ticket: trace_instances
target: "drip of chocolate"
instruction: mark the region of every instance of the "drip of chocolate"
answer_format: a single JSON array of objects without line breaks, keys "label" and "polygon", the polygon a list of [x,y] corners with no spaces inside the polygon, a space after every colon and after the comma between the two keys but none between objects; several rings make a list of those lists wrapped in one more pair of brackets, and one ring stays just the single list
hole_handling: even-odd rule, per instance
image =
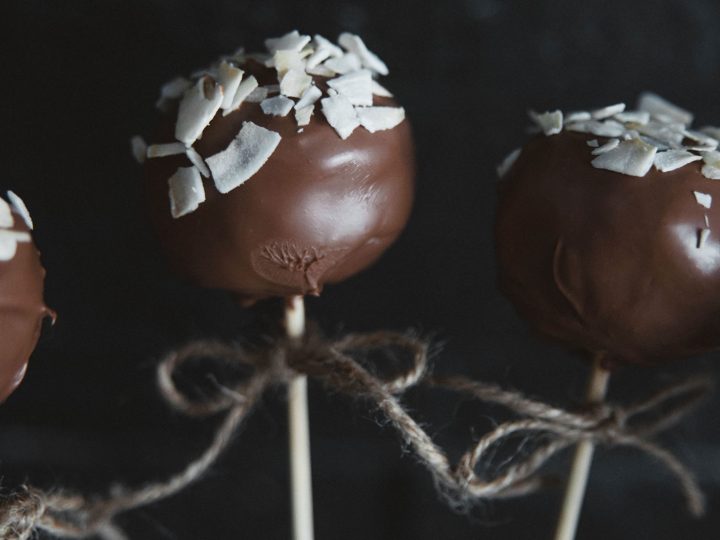
[{"label": "drip of chocolate", "polygon": [[[536,137],[527,143],[500,183],[496,227],[496,247],[500,287],[520,312],[541,333],[582,350],[605,353],[609,361],[650,364],[716,349],[720,343],[720,182],[703,177],[701,160],[664,173],[653,167],[642,178],[593,167],[589,142],[595,136],[565,131],[557,135]],[[696,192],[708,202],[707,195],[717,202],[708,208],[699,202]]]},{"label": "drip of chocolate", "polygon": [[[224,194],[218,193],[211,179],[203,179],[206,200],[193,212],[175,219],[169,213],[168,178],[179,168],[192,165],[184,154],[145,161],[145,183],[150,213],[163,248],[176,272],[203,286],[231,290],[250,302],[265,297],[320,293],[324,284],[341,281],[369,266],[395,241],[408,220],[413,200],[414,157],[410,127],[406,120],[393,128],[372,133],[360,126],[344,141],[320,112],[319,101],[309,123],[300,130],[292,112],[285,117],[265,115],[259,103],[246,101],[236,110],[226,116],[217,113],[193,147],[205,159],[225,149],[247,121],[280,134],[281,141],[265,164],[243,184]],[[261,85],[278,82],[276,72],[250,60],[239,67],[257,78]],[[170,110],[153,140],[159,143],[174,142],[175,111]],[[374,96],[374,105],[395,106],[393,99]],[[315,85],[326,92],[326,78],[314,76]]]},{"label": "drip of chocolate", "polygon": [[[45,271],[40,262],[40,254],[32,241],[17,243],[17,251],[11,259],[0,261],[0,344],[0,402],[4,401],[21,383],[26,372],[28,360],[36,345],[40,335],[43,319],[48,316],[54,319],[55,315],[45,304],[43,298]],[[29,233],[29,229],[19,214],[13,212],[14,224],[10,229]]]}]

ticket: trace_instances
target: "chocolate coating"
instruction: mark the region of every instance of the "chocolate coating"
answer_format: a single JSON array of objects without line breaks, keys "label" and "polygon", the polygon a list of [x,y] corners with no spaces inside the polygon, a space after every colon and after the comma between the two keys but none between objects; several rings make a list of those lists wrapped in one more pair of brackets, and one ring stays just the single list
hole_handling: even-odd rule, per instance
[{"label": "chocolate coating", "polygon": [[[54,317],[54,313],[46,307],[43,298],[45,271],[40,262],[40,255],[33,242],[19,242],[17,246],[17,251],[14,257],[7,261],[0,261],[0,344],[0,402],[4,401],[20,384],[26,372],[28,360],[36,345],[40,334],[43,319],[48,316]],[[20,231],[29,231],[19,214],[14,214],[15,222],[13,229]]]},{"label": "chocolate coating", "polygon": [[[720,348],[720,183],[703,177],[698,161],[666,174],[652,168],[645,177],[638,178],[594,168],[586,141],[593,136],[564,132],[550,137],[540,136],[529,141],[500,185],[496,229],[496,247],[500,286],[522,315],[542,333],[579,349],[606,353],[610,361],[650,364]],[[712,194],[715,203],[709,210],[697,203],[692,191]],[[712,231],[702,247],[698,247],[699,231],[705,227],[706,214]]]},{"label": "chocolate coating", "polygon": [[[319,101],[311,121],[300,133],[292,112],[286,118],[264,115],[258,103],[243,103],[239,109],[225,117],[217,114],[194,147],[205,158],[225,149],[239,131],[245,120],[279,133],[282,138],[278,147],[261,169],[245,183],[226,194],[219,194],[211,179],[203,179],[207,199],[196,211],[177,219],[170,217],[167,180],[178,167],[190,164],[185,156],[177,156],[148,160],[145,165],[147,194],[151,215],[162,245],[175,271],[203,286],[232,290],[245,299],[320,293],[324,284],[341,281],[372,264],[398,236],[408,220],[413,198],[414,159],[410,128],[407,119],[393,129],[370,133],[360,126],[344,141],[321,115]],[[250,63],[242,68],[257,76],[261,84],[276,83],[274,71]],[[174,111],[164,120],[155,142],[173,142]],[[376,98],[376,105],[392,105],[392,100]]]}]

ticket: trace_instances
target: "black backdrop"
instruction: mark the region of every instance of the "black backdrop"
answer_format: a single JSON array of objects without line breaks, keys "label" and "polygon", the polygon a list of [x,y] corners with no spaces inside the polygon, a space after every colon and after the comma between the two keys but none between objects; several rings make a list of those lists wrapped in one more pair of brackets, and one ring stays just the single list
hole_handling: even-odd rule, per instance
[{"label": "black backdrop", "polygon": [[[164,266],[142,210],[140,172],[129,153],[128,137],[151,130],[159,85],[243,44],[256,49],[264,38],[294,29],[334,37],[343,29],[358,32],[392,69],[386,82],[406,108],[414,126],[418,153],[418,195],[413,218],[404,236],[375,267],[307,302],[310,315],[328,331],[419,328],[445,344],[435,363],[438,372],[460,371],[566,404],[581,397],[587,365],[558,348],[536,340],[495,288],[492,235],[496,163],[525,138],[526,108],[584,108],[633,99],[648,88],[698,113],[699,123],[720,122],[720,31],[720,5],[710,0],[649,2],[533,2],[485,0],[442,2],[278,2],[126,0],[48,2],[7,0],[2,5],[2,83],[0,87],[2,183],[23,195],[36,220],[36,239],[48,270],[46,300],[59,314],[58,324],[42,339],[22,388],[0,409],[0,471],[6,488],[26,480],[41,486],[63,485],[89,492],[100,491],[117,479],[132,484],[165,477],[199,452],[208,441],[213,422],[191,422],[171,413],[159,400],[152,382],[156,359],[171,346],[196,337],[232,338],[250,331],[259,313],[240,310],[223,292],[200,290],[177,280]],[[395,434],[379,426],[363,404],[330,395],[311,385],[311,411],[317,539],[550,538],[561,495],[559,487],[521,500],[481,504],[468,515],[459,515],[440,503],[427,473],[404,452]],[[271,539],[289,537],[284,401],[281,391],[267,396],[229,452],[204,480],[175,498],[125,516],[121,521],[134,538],[200,539],[221,538]],[[709,516],[697,522],[688,517],[676,485],[662,468],[631,450],[608,450],[597,453],[580,528],[580,538],[716,538],[720,522],[720,429],[715,414],[717,398],[662,439],[698,473],[709,497]],[[407,402],[454,453],[502,418],[500,411],[419,390]],[[613,380],[610,397],[627,400],[689,371],[717,371],[717,354],[656,370],[626,369]],[[569,460],[567,455],[553,464],[560,473]]]}]

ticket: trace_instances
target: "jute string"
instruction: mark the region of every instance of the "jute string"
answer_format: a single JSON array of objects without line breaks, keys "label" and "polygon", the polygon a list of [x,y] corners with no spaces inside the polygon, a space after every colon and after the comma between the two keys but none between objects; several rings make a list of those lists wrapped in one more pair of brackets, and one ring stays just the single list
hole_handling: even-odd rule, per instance
[{"label": "jute string", "polygon": [[[126,511],[156,502],[177,493],[202,476],[215,462],[231,441],[237,429],[268,386],[286,383],[295,373],[304,373],[333,390],[371,403],[398,432],[406,444],[431,473],[438,489],[448,502],[459,507],[480,499],[506,498],[531,493],[542,484],[537,472],[553,455],[580,441],[589,439],[598,444],[634,447],[659,461],[677,480],[684,494],[689,511],[697,517],[704,513],[704,498],[694,475],[671,453],[649,438],[676,423],[712,389],[712,383],[700,377],[675,383],[640,402],[624,407],[604,404],[591,409],[571,411],[528,398],[521,393],[460,377],[432,377],[428,375],[428,344],[414,336],[385,331],[363,334],[351,334],[333,342],[312,331],[301,340],[281,339],[267,349],[251,352],[237,346],[207,341],[194,342],[169,353],[158,366],[158,387],[163,397],[175,410],[196,418],[226,412],[209,447],[182,471],[166,480],[135,489],[115,489],[105,498],[90,498],[61,491],[44,491],[27,486],[0,501],[0,540],[26,540],[36,531],[44,531],[60,538],[85,538],[96,535],[104,540],[123,540],[125,536],[112,520]],[[452,466],[446,453],[410,415],[400,401],[401,393],[420,383],[447,390],[505,407],[521,418],[499,425],[481,438]],[[174,375],[186,362],[204,360],[253,368],[252,375],[233,385],[218,385],[218,392],[211,398],[191,399],[176,385]],[[546,442],[489,478],[477,474],[476,470],[499,444],[518,436],[543,435]],[[401,350],[411,357],[408,367],[388,377],[380,377],[354,359],[354,355]]]}]

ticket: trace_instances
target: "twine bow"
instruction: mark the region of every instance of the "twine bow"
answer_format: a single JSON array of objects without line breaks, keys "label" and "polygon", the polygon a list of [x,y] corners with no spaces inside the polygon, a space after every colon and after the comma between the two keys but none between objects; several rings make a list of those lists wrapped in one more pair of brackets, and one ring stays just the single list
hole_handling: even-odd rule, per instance
[{"label": "twine bow", "polygon": [[[230,442],[238,427],[267,388],[275,384],[284,384],[297,373],[306,373],[332,390],[369,401],[395,428],[420,461],[431,473],[440,493],[455,507],[479,498],[502,498],[527,494],[542,484],[535,473],[553,455],[585,438],[600,443],[634,447],[658,459],[678,479],[693,515],[701,515],[704,508],[703,496],[692,473],[669,452],[647,439],[676,422],[711,389],[712,384],[699,378],[675,384],[644,401],[626,408],[605,406],[587,411],[572,412],[527,398],[519,393],[460,377],[427,378],[428,344],[414,336],[382,331],[368,334],[351,334],[335,341],[326,340],[314,331],[299,340],[284,338],[265,350],[249,352],[237,346],[207,341],[193,342],[168,354],[158,366],[158,385],[163,398],[175,409],[189,416],[200,417],[226,412],[209,447],[182,471],[169,479],[132,490],[116,490],[106,498],[93,500],[60,492],[49,494],[28,486],[0,502],[0,540],[26,540],[37,529],[65,538],[84,538],[95,534],[106,540],[121,540],[126,537],[111,521],[120,513],[161,500],[180,491],[199,478],[210,468]],[[421,382],[505,406],[523,418],[501,424],[484,436],[452,467],[446,454],[408,413],[400,401],[400,394]],[[189,361],[204,359],[252,368],[252,375],[233,385],[219,385],[215,396],[198,400],[190,398],[176,386],[174,374]],[[520,433],[543,433],[551,436],[551,441],[491,478],[482,478],[475,472],[491,448]],[[384,352],[394,349],[405,351],[411,358],[407,368],[387,377],[378,376],[352,357],[357,353]],[[643,423],[636,420],[645,415],[653,418]]]}]

